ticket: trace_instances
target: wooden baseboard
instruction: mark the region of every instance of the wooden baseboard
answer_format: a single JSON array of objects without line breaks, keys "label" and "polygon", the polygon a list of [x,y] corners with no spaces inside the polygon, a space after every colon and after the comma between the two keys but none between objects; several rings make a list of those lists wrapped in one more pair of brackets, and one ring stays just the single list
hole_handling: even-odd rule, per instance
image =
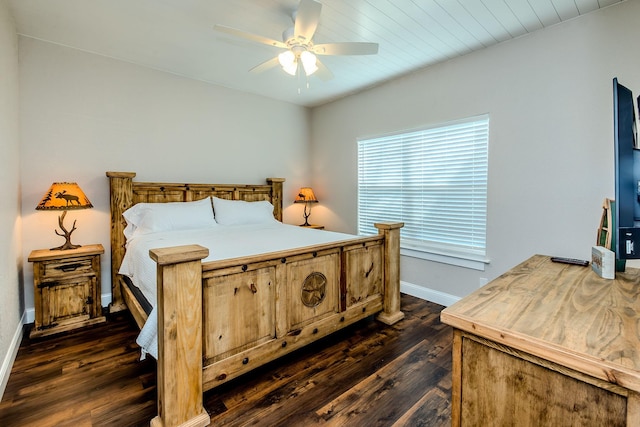
[{"label": "wooden baseboard", "polygon": [[5,355],[0,368],[0,401],[1,401],[10,375],[13,364],[16,358],[23,335],[23,333],[26,316],[26,310],[22,316],[21,321],[17,323],[15,332],[12,339],[7,352]]},{"label": "wooden baseboard", "polygon": [[400,286],[400,290],[401,292],[424,300],[433,302],[447,307],[460,300],[460,297],[410,283],[401,281]]}]

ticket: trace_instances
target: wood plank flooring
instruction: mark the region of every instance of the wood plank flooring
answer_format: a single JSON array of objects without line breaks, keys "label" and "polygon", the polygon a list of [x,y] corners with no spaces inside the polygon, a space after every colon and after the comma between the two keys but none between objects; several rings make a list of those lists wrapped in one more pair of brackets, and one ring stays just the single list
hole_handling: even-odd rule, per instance
[{"label": "wood plank flooring", "polygon": [[[402,426],[450,426],[451,358],[452,329],[439,322],[441,306],[403,294],[401,304],[407,318],[391,327],[369,318],[204,394],[204,403],[214,426]],[[139,361],[139,350],[134,341],[138,331],[128,315],[119,315],[102,324],[43,339],[29,339],[26,332],[0,405],[0,426],[147,426],[156,412],[156,368],[154,359]]]}]

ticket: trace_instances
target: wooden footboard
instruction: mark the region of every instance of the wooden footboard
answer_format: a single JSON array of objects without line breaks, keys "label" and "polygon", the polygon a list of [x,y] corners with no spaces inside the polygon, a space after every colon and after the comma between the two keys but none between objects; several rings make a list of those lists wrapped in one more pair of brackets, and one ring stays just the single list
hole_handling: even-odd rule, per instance
[{"label": "wooden footboard", "polygon": [[158,391],[158,415],[152,422],[153,426],[207,425],[210,421],[202,405],[202,393],[355,322],[376,313],[380,321],[391,325],[404,317],[400,309],[399,272],[399,233],[402,223],[378,223],[379,235],[350,241],[239,259],[201,263],[194,261],[206,257],[209,251],[197,245],[151,250],[151,256],[158,262],[158,314],[159,318]]}]

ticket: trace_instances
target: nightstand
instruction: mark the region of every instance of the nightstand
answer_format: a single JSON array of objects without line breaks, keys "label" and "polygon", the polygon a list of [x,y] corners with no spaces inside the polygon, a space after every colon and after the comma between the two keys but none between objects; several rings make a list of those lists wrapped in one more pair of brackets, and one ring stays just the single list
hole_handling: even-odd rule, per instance
[{"label": "nightstand", "polygon": [[100,259],[105,250],[101,244],[82,246],[76,249],[64,250],[56,250],[44,249],[31,251],[28,261],[33,262],[34,280],[34,290],[35,324],[30,334],[31,338],[44,336],[106,321],[102,315],[101,296],[101,282]]},{"label": "nightstand", "polygon": [[325,226],[319,225],[309,224],[311,225],[300,225],[300,227],[307,228],[318,229],[323,230]]}]

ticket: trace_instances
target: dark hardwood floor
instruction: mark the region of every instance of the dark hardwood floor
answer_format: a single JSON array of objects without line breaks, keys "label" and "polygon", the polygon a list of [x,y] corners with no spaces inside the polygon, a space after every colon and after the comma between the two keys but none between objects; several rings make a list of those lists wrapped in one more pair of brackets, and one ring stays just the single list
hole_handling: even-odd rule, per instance
[{"label": "dark hardwood floor", "polygon": [[[242,426],[246,425],[265,426],[450,426],[451,356],[452,328],[440,323],[439,316],[442,306],[404,295],[401,306],[407,318],[393,326],[387,326],[370,318],[364,320],[205,394],[204,403],[214,425]],[[115,316],[106,323],[43,339],[30,340],[26,331],[0,405],[0,426],[146,426],[156,413],[156,380],[154,359],[139,361],[139,350],[134,341],[138,331],[127,314]]]}]

